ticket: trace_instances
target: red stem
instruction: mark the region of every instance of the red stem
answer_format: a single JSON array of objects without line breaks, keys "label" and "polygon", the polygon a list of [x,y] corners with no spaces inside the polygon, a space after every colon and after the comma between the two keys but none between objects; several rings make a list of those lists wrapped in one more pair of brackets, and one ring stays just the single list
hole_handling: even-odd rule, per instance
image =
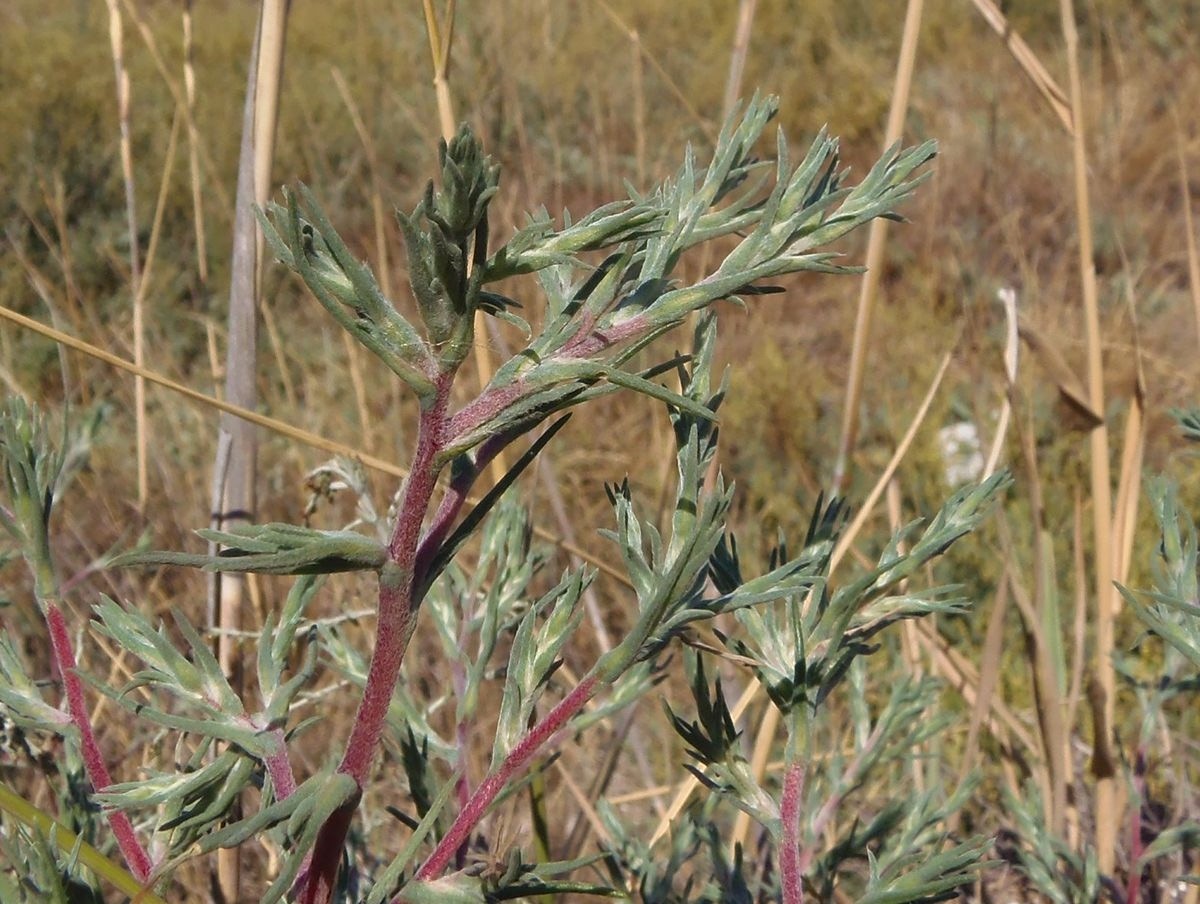
[{"label": "red stem", "polygon": [[[81,750],[86,773],[96,791],[102,792],[113,783],[96,739],[87,709],[66,622],[61,612],[53,601],[45,601],[45,613],[53,654],[66,694],[68,713],[80,736]],[[144,883],[149,879],[153,866],[151,859],[139,841],[131,822],[124,812],[111,809],[106,816],[127,865],[137,880]]]},{"label": "red stem", "polygon": [[[342,761],[337,770],[354,778],[360,790],[364,787],[380,743],[404,655],[416,624],[416,606],[413,597],[415,566],[422,525],[429,508],[440,468],[435,459],[445,447],[449,394],[452,372],[438,377],[435,401],[421,415],[416,449],[385,563],[380,575],[377,635],[363,694]],[[319,832],[312,853],[311,867],[299,880],[302,904],[326,904],[330,899],[341,860],[342,848],[361,793],[331,815]]]},{"label": "red stem", "polygon": [[283,800],[291,796],[296,790],[296,784],[292,767],[287,750],[285,736],[282,729],[274,729],[270,733],[275,745],[274,751],[264,757],[264,763],[270,776],[276,800]]},{"label": "red stem", "polygon": [[[486,391],[475,400],[458,411],[450,421],[449,437],[456,438],[470,432],[540,387],[531,387],[524,377],[509,384]],[[592,357],[616,344],[635,338],[645,333],[649,326],[646,316],[638,315],[603,331],[594,329],[594,321],[581,328],[552,358],[574,360]]]},{"label": "red stem", "polygon": [[1136,753],[1134,776],[1134,786],[1137,792],[1136,799],[1130,809],[1129,867],[1126,900],[1127,904],[1138,904],[1140,897],[1140,891],[1143,869],[1137,862],[1143,853],[1144,847],[1142,839],[1142,811],[1146,793],[1146,761],[1144,751],[1140,749]]},{"label": "red stem", "polygon": [[783,904],[802,904],[802,885],[803,873],[800,857],[800,830],[801,806],[805,777],[805,767],[803,762],[797,760],[789,764],[785,773],[781,802],[782,831],[779,854]]},{"label": "red stem", "polygon": [[508,783],[523,770],[537,754],[598,691],[599,677],[593,674],[585,678],[539,722],[525,734],[497,769],[489,773],[480,784],[429,858],[417,873],[415,878],[422,881],[430,881],[437,878],[445,869],[459,848],[469,837],[495,799]]}]

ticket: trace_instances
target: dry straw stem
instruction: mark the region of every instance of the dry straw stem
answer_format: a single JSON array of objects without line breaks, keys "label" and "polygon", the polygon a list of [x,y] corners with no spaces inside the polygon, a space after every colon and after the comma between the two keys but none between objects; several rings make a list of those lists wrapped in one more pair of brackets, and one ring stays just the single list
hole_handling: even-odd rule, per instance
[{"label": "dry straw stem", "polygon": [[[285,51],[287,22],[290,0],[263,0],[261,7],[261,26],[258,42],[258,57],[255,90],[253,157],[253,186],[254,202],[261,210],[272,195],[273,183],[272,176]],[[295,392],[286,363],[285,346],[272,306],[262,302],[261,282],[264,240],[256,221],[252,227],[256,238],[255,289],[255,307],[261,314],[275,363],[275,369],[280,375],[289,402],[295,404]]]},{"label": "dry straw stem", "polygon": [[[1126,419],[1113,520],[1114,582],[1127,585],[1131,566],[1141,490],[1142,465],[1145,446],[1145,383],[1142,362],[1142,354],[1132,280],[1125,280],[1127,306],[1129,313],[1133,338],[1134,373],[1129,409]],[[1114,593],[1114,614],[1120,611],[1121,597]],[[1131,269],[1121,248],[1126,273]]]},{"label": "dry straw stem", "polygon": [[[948,352],[943,357],[939,367],[923,400],[890,460],[854,519],[844,532],[832,553],[829,572],[831,576],[869,518],[910,447],[927,415],[952,359],[952,353]],[[761,782],[769,757],[761,748],[769,748],[774,739],[779,719],[779,710],[773,705],[767,707],[755,735],[756,741],[752,757],[755,779]],[[695,777],[690,776],[679,784],[671,805],[656,827],[650,841],[651,846],[667,833],[671,823],[680,813],[700,783]],[[759,682],[751,682],[731,709],[732,719],[739,720],[761,689]],[[744,842],[749,830],[749,820],[743,820],[740,813],[729,843],[731,851],[740,842]]]},{"label": "dry straw stem", "polygon": [[[1034,588],[1032,592],[1008,569],[1008,585],[1021,616],[1027,641],[1026,647],[1033,679],[1037,720],[1041,741],[1041,767],[1032,766],[1040,785],[1046,823],[1052,835],[1062,837],[1066,825],[1067,792],[1072,780],[1068,732],[1064,723],[1065,702],[1064,693],[1056,667],[1055,653],[1062,650],[1061,631],[1050,585],[1054,578],[1052,548],[1043,526],[1043,510],[1040,486],[1030,441],[1022,442],[1031,489],[1031,527]],[[1001,515],[997,520],[1006,561],[1015,562],[1017,557],[1006,518]]]},{"label": "dry straw stem", "polygon": [[742,92],[743,75],[750,41],[750,37],[758,0],[740,0],[738,16],[723,104],[723,114],[722,121],[728,121],[732,115],[734,107]]},{"label": "dry straw stem", "polygon": [[662,66],[655,54],[651,53],[640,41],[637,31],[623,20],[605,0],[597,0],[597,4],[613,23],[626,34],[643,58],[656,72],[666,87],[672,93],[709,141],[715,143],[716,133],[711,122],[705,119],[691,102],[679,85]]},{"label": "dry straw stem", "polygon": [[200,169],[200,139],[195,124],[196,85],[193,52],[194,46],[192,24],[192,0],[185,0],[182,15],[184,96],[184,112],[188,141],[189,179],[192,196],[194,228],[196,245],[197,273],[201,292],[206,292],[208,284],[208,267],[203,198]]},{"label": "dry straw stem", "polygon": [[[1117,828],[1122,819],[1117,798],[1115,766],[1103,753],[1108,749],[1114,716],[1115,676],[1112,661],[1116,596],[1113,580],[1112,506],[1107,426],[1101,422],[1090,434],[1096,610],[1094,665],[1094,685],[1095,751],[1090,768],[1096,781],[1094,812],[1098,865],[1102,874],[1111,874],[1116,864]],[[1093,261],[1093,244],[1082,106],[1082,87],[1078,56],[1078,40],[1072,0],[1060,0],[1060,10],[1069,71],[1072,120],[1075,125],[1072,144],[1076,207],[1079,236],[1079,263],[1086,330],[1088,395],[1093,411],[1105,412],[1104,383],[1096,277]]]},{"label": "dry straw stem", "polygon": [[144,306],[149,283],[157,253],[174,164],[180,119],[178,109],[172,121],[157,198],[154,217],[135,303],[139,307]]},{"label": "dry straw stem", "polygon": [[1192,201],[1186,151],[1182,130],[1177,121],[1175,130],[1180,179],[1182,207],[1184,212],[1185,238],[1188,266],[1189,284],[1196,326],[1198,348],[1200,348],[1200,252],[1197,247],[1197,238],[1191,210]]},{"label": "dry straw stem", "polygon": [[122,7],[134,23],[163,81],[173,98],[176,108],[186,111],[187,119],[186,124],[191,132],[197,136],[197,149],[208,178],[207,187],[215,193],[219,209],[225,212],[228,222],[232,222],[231,213],[234,205],[219,175],[220,171],[215,164],[207,145],[201,140],[192,115],[193,106],[189,106],[186,95],[177,82],[170,74],[153,33],[148,24],[133,0],[120,0]]},{"label": "dry straw stem", "polygon": [[[1008,608],[1008,566],[1006,566],[997,587],[997,591],[989,611],[985,640],[980,656],[979,675],[975,698],[971,708],[967,734],[964,744],[964,754],[958,776],[959,785],[966,780],[978,763],[980,756],[979,734],[991,709],[1000,671],[1004,647],[1004,623]],[[962,811],[957,811],[954,820],[957,826]]]},{"label": "dry straw stem", "polygon": [[[268,199],[287,18],[286,0],[263,0],[247,74],[236,187],[227,334],[225,396],[229,402],[250,410],[257,406],[257,346],[262,236],[253,211]],[[223,530],[254,520],[256,501],[257,439],[253,424],[225,413],[221,420],[213,472],[211,510],[214,514],[213,528]],[[208,628],[218,633],[218,661],[233,690],[240,691],[242,683],[240,638],[248,579],[240,575],[214,575],[209,584]],[[222,847],[217,857],[217,881],[223,900],[238,901],[242,894],[239,849]]]},{"label": "dry straw stem", "polygon": [[1007,19],[993,0],[972,0],[973,4],[996,33],[1002,38],[1007,49],[1055,114],[1063,128],[1070,134],[1073,130],[1072,106],[1068,101],[1067,97],[1019,34],[1012,29]]},{"label": "dry straw stem", "polygon": [[[858,411],[867,358],[867,349],[880,278],[887,234],[887,219],[877,218],[870,222],[865,274],[862,280],[850,361],[840,440],[833,479],[834,492],[843,492],[849,476],[850,460],[856,444],[859,418]],[[884,143],[886,149],[900,140],[906,118],[923,8],[923,0],[908,0],[897,68]]]},{"label": "dry straw stem", "polygon": [[[354,447],[334,441],[280,420],[208,395],[171,379],[155,371],[144,368],[94,345],[43,324],[0,305],[0,317],[52,340],[64,347],[82,353],[204,405],[246,421],[307,446],[335,455],[356,459],[366,467],[402,479],[408,475],[407,469]],[[624,586],[632,586],[624,571],[571,542],[566,541],[544,528],[533,526],[534,534],[592,565]],[[468,504],[475,505],[480,500],[468,496]]]},{"label": "dry straw stem", "polygon": [[1010,392],[1016,381],[1018,368],[1019,350],[1019,338],[1016,291],[1010,288],[1003,288],[998,291],[998,297],[1004,308],[1006,320],[1006,342],[1003,362],[1006,380],[1009,391],[1005,392],[994,438],[983,472],[983,478],[991,477],[996,471],[1006,440],[1012,412],[1012,406]]},{"label": "dry straw stem", "polygon": [[[393,298],[388,248],[390,244],[387,229],[378,152],[341,71],[336,67],[331,67],[331,75],[365,153],[372,186],[371,198],[375,237],[375,252],[381,289],[385,297]],[[374,434],[374,419],[370,417],[365,381],[363,374],[362,349],[347,332],[342,335],[347,357],[348,369],[354,391],[364,445],[371,447]]]},{"label": "dry straw stem", "polygon": [[[131,85],[124,58],[123,27],[121,13],[116,0],[106,0],[109,16],[109,36],[115,77],[120,136],[120,153],[124,186],[130,265],[130,288],[132,297],[134,362],[140,366],[144,365],[144,325],[140,255],[131,137],[130,106]],[[144,380],[140,377],[135,380],[135,412],[138,508],[144,509],[148,495],[147,432]]]}]

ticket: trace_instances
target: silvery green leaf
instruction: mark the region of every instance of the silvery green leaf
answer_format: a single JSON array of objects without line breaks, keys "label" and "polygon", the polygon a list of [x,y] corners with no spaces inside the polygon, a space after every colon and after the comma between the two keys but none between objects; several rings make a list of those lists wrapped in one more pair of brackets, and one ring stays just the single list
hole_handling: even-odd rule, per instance
[{"label": "silvery green leaf", "polygon": [[482,880],[478,877],[470,876],[463,872],[458,872],[433,880],[412,880],[403,886],[402,898],[408,904],[484,904],[487,900],[484,894]]},{"label": "silvery green leaf", "polygon": [[60,735],[74,730],[70,717],[67,713],[46,703],[36,683],[29,677],[8,633],[0,634],[0,702],[5,710],[5,715],[22,728],[48,731]]},{"label": "silvery green leaf", "polygon": [[295,636],[310,602],[321,585],[321,578],[307,575],[298,578],[292,585],[277,620],[268,612],[258,643],[257,669],[259,687],[265,699],[270,699],[281,683],[283,670],[294,647]]},{"label": "silvery green leaf", "polygon": [[1170,413],[1180,423],[1184,437],[1193,441],[1200,441],[1200,408],[1194,408],[1190,410],[1178,409],[1172,409]]},{"label": "silvery green leaf", "polygon": [[131,809],[155,806],[168,801],[186,801],[221,784],[237,761],[247,759],[232,750],[228,750],[194,771],[163,773],[151,771],[146,777],[138,780],[110,785],[103,791],[96,794],[97,800],[106,805],[122,809]]},{"label": "silvery green leaf", "polygon": [[492,768],[499,766],[525,733],[530,718],[544,684],[556,666],[558,655],[578,624],[583,614],[579,604],[582,596],[595,574],[581,570],[566,573],[556,586],[530,607],[523,616],[512,643],[492,754]]},{"label": "silvery green leaf", "polygon": [[136,552],[117,557],[112,564],[119,566],[176,565],[202,568],[207,571],[288,575],[322,574],[351,571],[379,570],[387,559],[386,547],[377,540],[352,531],[323,531],[282,523],[251,525],[225,531],[203,529],[196,532],[202,538],[226,547],[216,555],[169,552]]},{"label": "silvery green leaf", "polygon": [[176,623],[188,643],[191,656],[186,656],[177,649],[162,627],[155,628],[142,613],[122,607],[110,598],[102,596],[101,602],[94,607],[100,619],[96,629],[116,640],[125,649],[140,659],[145,667],[135,677],[137,684],[157,686],[211,718],[232,718],[244,712],[240,699],[230,686],[209,647],[185,618],[175,609]]}]

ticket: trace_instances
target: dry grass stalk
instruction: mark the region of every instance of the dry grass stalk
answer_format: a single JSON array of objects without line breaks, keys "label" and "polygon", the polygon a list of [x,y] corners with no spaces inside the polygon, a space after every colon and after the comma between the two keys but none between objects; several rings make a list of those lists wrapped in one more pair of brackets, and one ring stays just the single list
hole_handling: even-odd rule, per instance
[{"label": "dry grass stalk", "polygon": [[186,111],[188,126],[197,137],[197,149],[208,179],[207,188],[216,194],[219,210],[225,214],[227,225],[232,225],[233,202],[219,175],[220,171],[212,158],[210,150],[195,126],[195,122],[184,91],[172,76],[158,47],[157,40],[141,12],[132,0],[120,0],[122,8],[134,23],[164,83],[171,94],[176,108]]},{"label": "dry grass stalk", "polygon": [[445,14],[440,23],[433,6],[433,0],[423,0],[423,7],[433,69],[433,82],[438,110],[440,131],[444,140],[449,141],[455,133],[456,125],[452,101],[449,91],[448,77],[455,20],[455,0],[447,0]]},{"label": "dry grass stalk", "polygon": [[1003,13],[993,0],[972,0],[973,4],[992,28],[1003,40],[1007,49],[1055,114],[1063,128],[1069,133],[1073,131],[1072,107],[1066,95],[1019,34],[1013,30]]},{"label": "dry grass stalk", "polygon": [[180,119],[178,114],[173,118],[163,165],[153,221],[137,296],[134,301],[143,306],[157,253],[174,164]]},{"label": "dry grass stalk", "polygon": [[[456,131],[456,120],[448,81],[455,22],[455,0],[447,0],[444,14],[440,21],[431,0],[423,0],[424,17],[429,43],[440,129],[443,140],[449,143]],[[474,339],[473,353],[480,389],[486,386],[495,372],[486,340],[487,332],[487,315],[477,311],[474,322]],[[507,471],[506,456],[500,453],[488,466],[493,483],[499,482]]]},{"label": "dry grass stalk", "polygon": [[975,699],[972,705],[963,757],[958,776],[960,785],[974,769],[980,758],[979,734],[990,712],[1001,668],[1004,648],[1004,621],[1007,613],[1009,597],[1007,567],[997,586],[997,591],[990,610],[984,644],[980,654],[979,676]]},{"label": "dry grass stalk", "polygon": [[867,522],[908,451],[927,415],[952,359],[952,352],[947,352],[942,359],[930,387],[909,426],[883,472],[838,541],[831,559],[830,574],[834,572]]},{"label": "dry grass stalk", "polygon": [[1179,168],[1181,197],[1184,214],[1185,235],[1190,291],[1194,314],[1198,345],[1200,348],[1200,251],[1197,246],[1197,237],[1191,209],[1192,201],[1190,190],[1190,180],[1184,141],[1181,128],[1176,124],[1176,144]]},{"label": "dry grass stalk", "polygon": [[715,141],[716,133],[711,122],[702,115],[679,85],[665,69],[655,55],[646,49],[637,37],[636,29],[627,24],[605,0],[597,0],[597,5],[619,29],[625,33],[634,44],[644,59],[656,72],[664,84],[704,134],[711,141]]},{"label": "dry grass stalk", "polygon": [[[1101,422],[1090,434],[1096,610],[1093,689],[1091,695],[1096,723],[1095,750],[1090,770],[1096,781],[1094,811],[1096,848],[1100,872],[1110,875],[1115,867],[1117,831],[1122,818],[1117,799],[1115,764],[1105,756],[1112,730],[1115,700],[1115,675],[1111,660],[1114,644],[1115,591],[1113,585],[1112,499],[1107,426]],[[1075,181],[1075,194],[1079,241],[1079,262],[1086,330],[1088,395],[1093,411],[1105,412],[1104,383],[1096,276],[1093,260],[1093,244],[1082,106],[1082,86],[1078,56],[1078,39],[1072,0],[1059,0],[1070,79],[1070,96],[1074,127],[1072,147]]]},{"label": "dry grass stalk", "polygon": [[635,140],[635,169],[638,186],[646,185],[646,113],[643,56],[644,52],[638,31],[634,29],[630,31],[631,51],[631,70]]},{"label": "dry grass stalk", "polygon": [[[261,9],[262,22],[255,104],[254,167],[254,203],[261,208],[270,199],[273,189],[272,175],[283,67],[287,21],[290,0],[264,0]],[[262,302],[261,286],[263,250],[263,239],[256,225],[257,242],[256,252],[259,263],[255,269],[255,300],[267,333],[268,341],[289,405],[295,406],[297,396],[287,363],[284,344],[273,307]]]},{"label": "dry grass stalk", "polygon": [[1004,308],[1006,320],[1004,363],[1006,382],[1009,391],[1005,392],[993,442],[982,473],[985,478],[995,473],[1006,441],[1012,413],[1011,390],[1016,381],[1019,356],[1019,335],[1016,291],[1010,288],[1003,288],[998,291],[998,297]]},{"label": "dry grass stalk", "polygon": [[[1016,576],[1014,569],[1008,569],[1009,586],[1022,618],[1030,669],[1032,676],[1044,771],[1043,801],[1047,824],[1054,835],[1061,836],[1066,826],[1067,792],[1073,778],[1069,746],[1069,732],[1065,724],[1064,677],[1061,669],[1063,646],[1055,582],[1054,553],[1051,539],[1045,528],[1045,511],[1034,443],[1028,432],[1022,432],[1021,449],[1029,488],[1030,510],[1029,538],[1032,555],[1033,593]],[[1005,560],[1016,563],[1018,556],[1006,518],[1001,516],[998,521]]]},{"label": "dry grass stalk", "polygon": [[192,11],[192,0],[185,0],[182,16],[184,96],[185,100],[184,113],[188,142],[189,179],[192,196],[194,231],[196,246],[197,274],[200,292],[207,295],[209,278],[205,221],[200,165],[200,152],[201,144],[195,121],[196,81],[195,77]]},{"label": "dry grass stalk", "polygon": [[[241,419],[307,446],[332,454],[356,459],[366,467],[391,476],[405,478],[408,470],[359,448],[337,442],[277,419],[206,394],[171,379],[157,372],[137,365],[112,353],[4,307],[0,305],[0,317],[52,340],[61,346],[84,354],[204,405],[236,418]],[[534,526],[533,533],[540,538],[556,544],[566,552],[592,565],[624,586],[630,586],[630,580],[625,572],[579,546],[539,526]],[[469,497],[467,501],[472,505],[479,503],[477,498]]]},{"label": "dry grass stalk", "polygon": [[[257,406],[257,341],[262,235],[252,210],[266,202],[269,192],[287,20],[287,0],[263,0],[247,79],[234,218],[225,393],[227,400],[250,410]],[[257,440],[252,423],[226,415],[222,420],[213,480],[212,511],[218,515],[213,527],[224,530],[253,521],[256,502]],[[210,588],[209,627],[218,633],[218,661],[235,691],[241,690],[242,668],[239,638],[248,583],[244,577],[219,576]],[[240,900],[241,867],[238,849],[225,847],[218,853],[217,880],[224,901]]]},{"label": "dry grass stalk", "polygon": [[[1132,284],[1126,281],[1126,298],[1132,324],[1135,370],[1128,414],[1126,419],[1114,512],[1114,582],[1127,585],[1133,555],[1139,503],[1141,496],[1142,465],[1145,446],[1145,383]],[[1115,611],[1120,612],[1121,597],[1114,594]]]},{"label": "dry grass stalk", "polygon": [[331,75],[361,144],[367,161],[372,187],[372,210],[375,235],[375,263],[382,291],[386,297],[394,299],[389,252],[391,244],[387,226],[388,219],[383,198],[383,184],[378,149],[354,100],[341,70],[335,66],[331,68]]},{"label": "dry grass stalk", "polygon": [[[331,75],[365,153],[372,186],[371,196],[375,244],[375,260],[381,288],[386,298],[393,298],[389,252],[390,243],[387,226],[378,151],[340,69],[332,66]],[[347,353],[348,369],[354,391],[364,446],[373,447],[374,424],[368,410],[361,347],[343,334],[343,343]]]},{"label": "dry grass stalk", "polygon": [[723,103],[723,121],[731,116],[734,106],[741,95],[744,70],[748,52],[752,27],[758,0],[739,0],[738,19],[730,59],[729,69]]},{"label": "dry grass stalk", "polygon": [[[123,23],[117,0],[106,0],[109,16],[109,35],[115,77],[120,136],[120,153],[125,193],[126,217],[129,246],[130,288],[133,301],[133,334],[134,362],[140,366],[144,365],[144,320],[140,255],[132,149],[130,113],[131,84],[124,57]],[[148,495],[148,437],[146,421],[145,382],[140,377],[135,380],[135,413],[138,508],[144,509]]]},{"label": "dry grass stalk", "polygon": [[[865,273],[862,280],[850,361],[840,438],[833,479],[834,492],[843,492],[849,478],[850,462],[857,439],[859,419],[858,411],[867,359],[868,345],[887,238],[887,220],[877,219],[870,223]],[[886,148],[900,140],[906,118],[924,0],[908,0],[900,50],[884,142]]]}]

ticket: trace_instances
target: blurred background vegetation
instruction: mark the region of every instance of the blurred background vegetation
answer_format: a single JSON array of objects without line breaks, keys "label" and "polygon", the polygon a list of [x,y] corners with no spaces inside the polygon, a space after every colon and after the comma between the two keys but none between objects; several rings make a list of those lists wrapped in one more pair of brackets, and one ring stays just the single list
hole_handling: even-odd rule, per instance
[{"label": "blurred background vegetation", "polygon": [[[970,0],[930,0],[923,21],[904,140],[939,139],[934,175],[904,210],[911,223],[891,230],[861,409],[863,428],[847,494],[855,504],[870,490],[907,428],[945,352],[955,350],[949,373],[894,481],[895,522],[933,512],[950,489],[937,430],[970,420],[989,443],[1004,394],[1005,317],[996,290],[1013,287],[1023,317],[1081,380],[1085,360],[1070,137]],[[676,168],[685,141],[705,154],[722,116],[738,3],[498,0],[459,5],[449,81],[456,109],[504,166],[494,235],[501,238],[535,208],[578,213],[651,184]],[[1184,508],[1200,510],[1200,470],[1187,467],[1167,409],[1200,403],[1196,285],[1190,284],[1185,209],[1200,193],[1200,6],[1188,0],[1083,0],[1077,8],[1113,468],[1139,372],[1145,407],[1144,469],[1181,480]],[[7,0],[0,9],[0,304],[132,358],[129,246],[108,18],[103,3]],[[180,3],[144,2],[124,6],[140,248],[145,254],[157,214],[162,218],[147,286],[147,367],[212,395],[222,388],[232,206],[246,68],[258,10],[255,3],[211,0],[192,8],[201,219],[197,219],[179,98],[185,75]],[[273,181],[312,185],[341,232],[407,306],[399,232],[377,209],[411,208],[435,164],[439,126],[420,4],[387,0],[295,4],[290,17]],[[860,280],[810,275],[725,316],[720,352],[734,367],[722,428],[722,468],[740,485],[738,526],[745,549],[765,552],[780,531],[797,537],[834,468]],[[60,526],[64,567],[76,569],[152,528],[156,547],[196,547],[190,530],[205,524],[217,415],[155,387],[149,390],[150,496],[139,510],[132,457],[133,379],[6,322],[0,325],[0,377],[7,391],[78,410],[107,405],[107,426]],[[858,174],[879,152],[893,87],[905,5],[892,0],[761,0],[756,6],[742,86],[782,97],[780,124],[796,149],[826,124]],[[1074,559],[1092,560],[1075,535],[1076,513],[1088,507],[1087,432],[1063,402],[1053,374],[1023,347],[1006,460],[1024,484],[1007,502],[1011,541],[990,530],[965,542],[951,566],[979,604],[967,618],[937,628],[967,661],[979,663],[991,603],[1006,569],[1029,569],[1036,516],[1053,542],[1052,576],[1069,636],[1074,600],[1092,593]],[[407,408],[373,361],[357,358],[295,279],[269,263],[264,270],[259,394],[264,412],[401,464],[408,453]],[[651,498],[661,497],[668,474],[643,467],[671,442],[665,418],[650,404],[621,395],[577,416],[549,456],[579,542],[598,555],[612,554],[593,529],[609,520],[602,484],[629,476]],[[311,499],[303,478],[325,455],[263,434],[259,520],[301,520]],[[105,575],[91,585],[158,611],[180,606],[200,619],[203,580],[191,574]],[[1058,5],[1050,0],[1008,0],[1002,11],[1061,86],[1067,83]],[[14,568],[0,573],[4,622],[34,649],[43,642]],[[1020,714],[1033,706],[1026,650],[1006,643],[1000,694]],[[1156,540],[1147,506],[1142,506],[1129,583],[1142,587]],[[341,581],[322,604],[329,613],[369,606],[369,589]],[[255,587],[253,629],[282,588],[266,581]],[[327,526],[348,520],[350,501],[335,500],[312,516]],[[531,504],[549,514],[556,501],[545,480],[530,484]],[[1135,647],[1138,629],[1119,620],[1117,649]],[[620,629],[619,587],[610,587],[609,627]],[[865,235],[848,242],[848,262],[862,261]],[[503,328],[488,341],[515,347],[521,338]],[[881,506],[872,537],[885,537],[890,519]],[[1005,636],[1020,639],[1022,623],[1010,612]],[[1032,512],[1029,482],[1039,484],[1041,514]],[[1137,713],[1119,708],[1130,731]],[[81,625],[87,597],[75,597]]]}]

